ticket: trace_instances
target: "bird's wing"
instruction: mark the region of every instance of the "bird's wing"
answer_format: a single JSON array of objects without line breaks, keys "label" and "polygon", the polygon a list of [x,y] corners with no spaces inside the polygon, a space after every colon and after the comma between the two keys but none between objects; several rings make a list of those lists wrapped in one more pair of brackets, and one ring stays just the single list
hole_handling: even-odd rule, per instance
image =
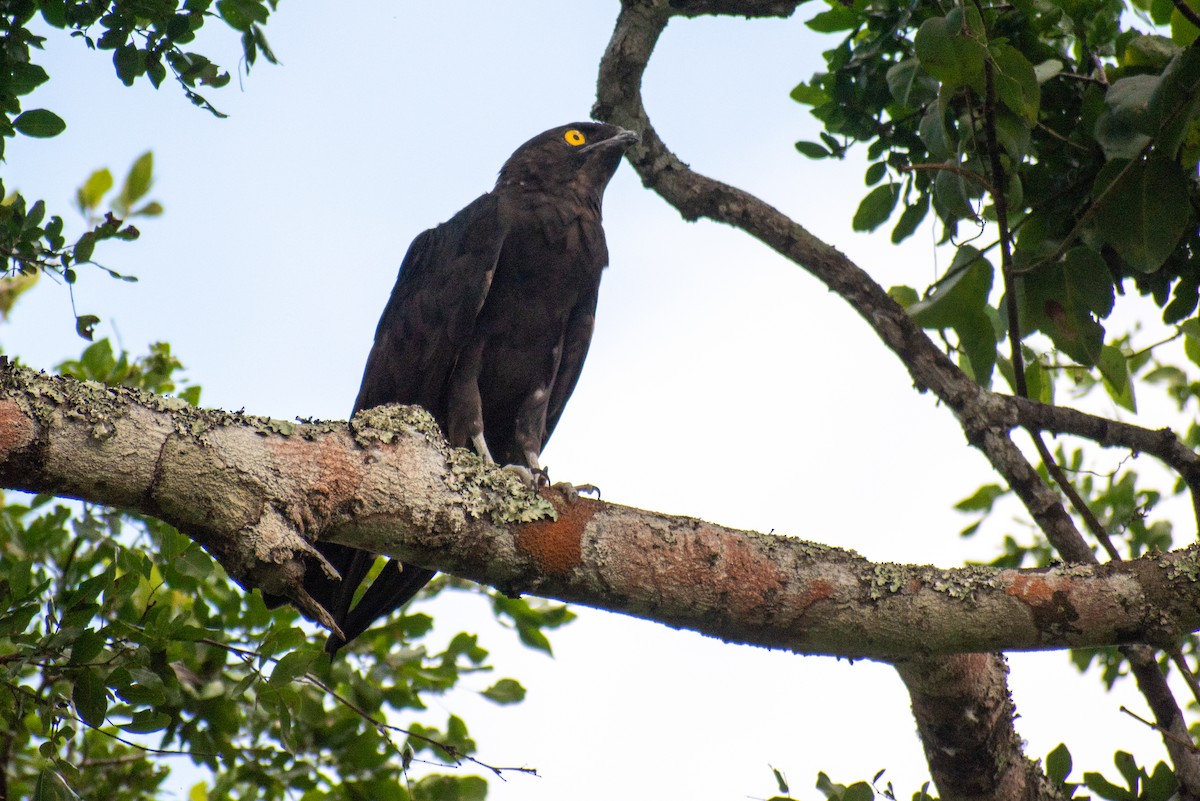
[{"label": "bird's wing", "polygon": [[444,424],[446,385],[458,354],[471,332],[491,284],[505,233],[495,194],[485,194],[470,204],[448,221],[417,236],[403,260],[394,289],[381,316],[355,405],[355,411],[388,403],[420,404]]},{"label": "bird's wing", "polygon": [[561,357],[552,388],[547,410],[544,435],[541,443],[544,448],[551,435],[578,380],[588,351],[594,327],[595,312],[598,298],[599,281],[580,300],[570,314],[564,334]]},{"label": "bird's wing", "polygon": [[[505,234],[495,195],[487,194],[477,199],[445,223],[417,235],[404,258],[395,285],[380,320],[353,411],[390,403],[418,404],[429,410],[444,428],[447,383],[459,352],[469,338],[490,287]],[[316,569],[307,570],[304,585],[309,594],[332,614],[347,637],[344,641],[332,636],[326,646],[331,652],[406,602],[431,578],[434,572],[392,560],[351,610],[351,599],[373,565],[375,554],[346,546],[322,542],[317,547],[343,578],[337,582]]]}]

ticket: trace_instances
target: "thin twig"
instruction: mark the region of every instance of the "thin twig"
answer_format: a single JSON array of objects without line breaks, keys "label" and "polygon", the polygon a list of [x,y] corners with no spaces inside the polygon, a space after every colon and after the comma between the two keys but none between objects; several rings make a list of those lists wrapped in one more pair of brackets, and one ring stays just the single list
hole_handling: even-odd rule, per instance
[{"label": "thin twig", "polygon": [[1200,754],[1200,749],[1193,742],[1165,729],[1159,725],[1143,718],[1122,705],[1118,710],[1160,734],[1165,739],[1170,740],[1182,747],[1196,753]]},{"label": "thin twig", "polygon": [[1198,29],[1200,29],[1200,15],[1184,0],[1172,0],[1175,9],[1189,22]]}]

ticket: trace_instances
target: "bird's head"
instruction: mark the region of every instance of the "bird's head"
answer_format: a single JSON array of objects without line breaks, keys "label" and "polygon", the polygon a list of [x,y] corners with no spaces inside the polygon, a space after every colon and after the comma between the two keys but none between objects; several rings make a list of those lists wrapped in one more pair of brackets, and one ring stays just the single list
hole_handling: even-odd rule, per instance
[{"label": "bird's head", "polygon": [[626,149],[640,138],[637,134],[614,125],[590,122],[577,122],[551,129],[534,137],[519,147],[501,169],[496,185],[497,189],[517,185],[546,190],[570,188],[580,193],[599,197],[617,168]]}]

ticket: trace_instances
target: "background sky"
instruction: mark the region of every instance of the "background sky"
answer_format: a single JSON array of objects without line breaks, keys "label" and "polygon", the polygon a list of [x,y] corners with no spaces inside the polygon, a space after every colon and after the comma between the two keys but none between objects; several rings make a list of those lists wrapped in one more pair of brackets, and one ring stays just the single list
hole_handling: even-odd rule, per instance
[{"label": "background sky", "polygon": [[[141,241],[98,248],[98,260],[141,281],[127,285],[85,268],[74,293],[78,311],[104,317],[98,332],[140,355],[151,341],[168,340],[203,390],[202,403],[277,417],[345,418],[352,404],[377,320],[409,241],[492,187],[499,166],[520,143],[546,128],[589,117],[597,67],[618,11],[616,0],[425,3],[352,0],[338,4],[283,3],[265,30],[282,67],[261,63],[226,88],[205,93],[230,119],[219,120],[189,104],[174,85],[121,87],[107,57],[55,33],[42,62],[53,78],[25,104],[52,108],[67,120],[67,132],[52,140],[9,139],[4,184],[63,211],[91,170],[108,165],[119,178],[139,153],[153,148],[163,218],[140,221]],[[915,390],[901,365],[847,306],[814,279],[743,234],[711,223],[685,223],[623,164],[605,195],[610,262],[602,288],[596,334],[585,371],[543,459],[555,479],[597,484],[605,500],[853,548],[872,560],[951,565],[995,555],[1002,531],[1027,531],[1025,518],[1004,519],[987,540],[962,541],[956,533],[970,522],[950,507],[993,476],[946,410]],[[463,714],[489,764],[534,766],[542,776],[490,780],[492,800],[606,799],[618,796],[735,799],[772,795],[771,765],[786,772],[798,797],[811,799],[818,769],[843,783],[869,778],[882,768],[904,798],[928,778],[904,688],[888,666],[735,646],[655,624],[576,607],[582,619],[552,636],[555,659],[519,648],[478,599],[459,596],[433,603],[442,632],[478,631],[498,670],[470,687],[482,690],[500,675],[516,675],[530,691],[525,704],[501,709],[464,691],[434,701],[433,715]],[[818,127],[787,92],[822,66],[819,52],[834,44],[803,27],[815,4],[788,20],[674,19],[661,40],[646,77],[645,98],[651,119],[668,145],[695,169],[754,192],[853,258],[883,284],[928,285],[948,262],[927,225],[903,248],[850,230],[849,221],[865,190],[861,150],[843,162],[812,162],[795,153],[794,140],[815,139]],[[1011,657],[1019,731],[1037,758],[1065,739],[1081,768],[1111,773],[1111,754],[1119,745],[1151,765],[1163,756],[1158,739],[1117,710],[1122,703],[1145,715],[1142,699],[1125,690],[1105,695],[1094,678],[1080,678],[1062,653]],[[20,303],[0,334],[5,350],[42,369],[80,352],[67,290],[46,281]],[[231,69],[240,58],[237,37],[216,22],[196,49]]]}]

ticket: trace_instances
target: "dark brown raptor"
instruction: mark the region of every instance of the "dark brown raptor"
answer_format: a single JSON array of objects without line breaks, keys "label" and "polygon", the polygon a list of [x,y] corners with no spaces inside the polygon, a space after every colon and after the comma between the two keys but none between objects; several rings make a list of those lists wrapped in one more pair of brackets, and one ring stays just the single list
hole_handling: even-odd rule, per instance
[{"label": "dark brown raptor", "polygon": [[[353,411],[390,403],[419,404],[434,416],[452,446],[473,448],[483,459],[522,468],[535,477],[541,474],[539,456],[579,378],[592,335],[601,272],[609,260],[600,216],[603,192],[636,134],[612,125],[580,122],[551,129],[521,145],[502,167],[495,187],[439,226],[417,235],[402,263],[394,288],[380,320]],[[376,557],[370,552],[323,542],[317,546],[343,579],[330,579],[315,565],[307,571],[304,589],[334,617],[345,637],[330,636],[325,649],[332,653],[408,601],[436,572],[391,559],[353,608],[350,602]]]}]

